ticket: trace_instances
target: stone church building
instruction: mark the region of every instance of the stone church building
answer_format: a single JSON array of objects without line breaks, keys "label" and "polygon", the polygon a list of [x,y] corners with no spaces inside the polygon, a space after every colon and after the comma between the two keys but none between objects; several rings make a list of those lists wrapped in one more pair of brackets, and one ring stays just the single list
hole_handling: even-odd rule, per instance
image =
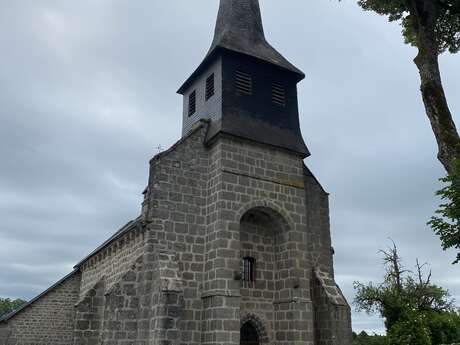
[{"label": "stone church building", "polygon": [[148,186],[145,190],[140,216],[128,223],[75,266],[74,271],[18,310],[0,319],[0,345],[351,345],[351,327],[350,308],[334,279],[333,262],[329,220],[328,195],[304,163],[309,154],[300,130],[297,94],[297,84],[306,76],[271,46],[265,39],[258,0],[221,0],[214,39],[206,57],[178,91],[183,97],[183,137],[169,149],[151,158]]}]

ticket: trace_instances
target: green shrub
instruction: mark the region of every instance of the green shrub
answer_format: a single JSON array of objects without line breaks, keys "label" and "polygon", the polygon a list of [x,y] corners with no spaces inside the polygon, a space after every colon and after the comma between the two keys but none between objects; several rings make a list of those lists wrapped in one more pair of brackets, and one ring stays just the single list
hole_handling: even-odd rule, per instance
[{"label": "green shrub", "polygon": [[456,313],[432,313],[426,313],[427,327],[429,328],[431,340],[433,345],[450,344],[456,343],[460,341],[460,316]]},{"label": "green shrub", "polygon": [[387,336],[388,345],[432,345],[430,337],[430,332],[427,323],[425,315],[415,315],[407,320],[395,323],[390,329]]}]

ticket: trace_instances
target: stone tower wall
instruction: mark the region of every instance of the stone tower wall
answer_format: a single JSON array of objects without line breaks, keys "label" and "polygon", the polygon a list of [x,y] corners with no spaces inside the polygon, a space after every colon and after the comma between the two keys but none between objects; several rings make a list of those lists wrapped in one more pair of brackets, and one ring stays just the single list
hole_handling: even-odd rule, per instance
[{"label": "stone tower wall", "polygon": [[209,153],[204,144],[208,124],[202,121],[197,124],[189,135],[180,141],[169,150],[162,153],[151,160],[150,175],[144,210],[144,216],[148,230],[149,241],[158,247],[173,252],[177,261],[177,266],[183,286],[183,306],[181,310],[176,332],[165,332],[163,341],[174,341],[174,344],[191,345],[201,345],[202,302],[201,297],[203,274],[205,263],[205,244],[207,213],[207,187],[209,162]]},{"label": "stone tower wall", "polygon": [[72,344],[74,324],[75,305],[77,301],[80,284],[80,275],[75,273],[64,281],[53,288],[48,292],[37,300],[19,312],[6,322],[0,323],[0,345],[68,345]]},{"label": "stone tower wall", "polygon": [[309,170],[305,168],[304,178],[305,192],[305,209],[307,221],[308,234],[306,252],[309,257],[313,267],[318,267],[323,271],[328,272],[332,276],[334,275],[333,266],[333,250],[331,242],[329,208],[329,197],[317,180]]},{"label": "stone tower wall", "polygon": [[[310,292],[310,281],[312,268],[311,254],[306,252],[309,237],[307,225],[303,161],[299,156],[280,149],[227,137],[220,137],[212,148],[212,174],[210,174],[210,187],[208,225],[206,271],[204,284],[205,312],[210,320],[205,324],[203,344],[238,344],[241,320],[249,317],[264,328],[261,332],[267,335],[266,341],[270,344],[292,344],[293,340],[300,344],[310,344],[313,340],[313,313]],[[280,279],[276,280],[274,297],[269,301],[270,291],[264,282],[254,283],[265,285],[258,291],[245,289],[240,281],[234,279],[235,273],[239,271],[242,252],[240,239],[241,219],[246,212],[253,209],[260,210],[272,215],[272,220],[286,223],[285,241],[279,250],[280,257],[277,263],[276,273]],[[223,320],[217,328],[213,318]],[[250,299],[240,295],[253,294]]]}]

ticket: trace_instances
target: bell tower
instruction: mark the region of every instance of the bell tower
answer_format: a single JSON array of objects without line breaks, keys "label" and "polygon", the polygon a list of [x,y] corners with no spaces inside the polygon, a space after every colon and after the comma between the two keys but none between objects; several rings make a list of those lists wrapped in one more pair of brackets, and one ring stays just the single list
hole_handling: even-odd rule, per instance
[{"label": "bell tower", "polygon": [[296,152],[304,158],[310,155],[300,132],[297,92],[297,83],[306,77],[304,73],[294,66],[269,44],[265,38],[258,0],[221,0],[213,42],[207,55],[198,67],[179,89],[178,93],[183,95],[183,137],[187,134],[199,120],[208,119],[211,124],[206,140],[210,142],[220,134],[226,134]]},{"label": "bell tower", "polygon": [[176,143],[150,160],[150,171],[140,216],[129,222],[77,264],[73,272],[16,311],[0,318],[0,344],[71,345],[111,344],[174,345],[352,345],[351,309],[335,280],[329,218],[328,194],[304,163],[309,153],[300,131],[297,92],[297,84],[306,76],[266,42],[258,0],[221,0],[213,43],[203,61],[179,89],[184,101],[183,135]]}]

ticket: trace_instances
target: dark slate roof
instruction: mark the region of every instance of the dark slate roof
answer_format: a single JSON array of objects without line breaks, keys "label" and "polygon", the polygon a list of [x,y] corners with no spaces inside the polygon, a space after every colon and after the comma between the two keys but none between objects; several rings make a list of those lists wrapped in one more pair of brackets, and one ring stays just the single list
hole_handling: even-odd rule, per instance
[{"label": "dark slate roof", "polygon": [[219,50],[225,49],[248,55],[275,65],[279,67],[290,71],[296,74],[299,80],[304,78],[305,74],[286,59],[274,48],[266,41],[264,33],[259,3],[259,0],[221,0],[215,31],[214,38],[210,49],[204,60],[197,69],[178,91],[178,93],[183,93],[188,85],[197,75]]},{"label": "dark slate roof", "polygon": [[140,216],[134,220],[130,221],[126,224],[119,230],[107,240],[104,242],[92,252],[77,264],[74,268],[77,269],[84,263],[97,254],[103,249],[105,248],[113,242],[118,239],[125,234],[134,229],[139,225],[141,224],[141,216]]},{"label": "dark slate roof", "polygon": [[43,292],[26,303],[16,310],[13,311],[0,317],[0,323],[5,322],[6,322],[17,314],[25,309],[44,296],[50,292],[55,288],[66,281],[68,279],[78,272],[78,270],[76,269],[70,273]]},{"label": "dark slate roof", "polygon": [[208,55],[212,54],[213,51],[220,47],[246,54],[261,59],[298,74],[304,77],[304,73],[294,66],[287,60],[267,42],[265,38],[260,9],[259,0],[221,0],[219,12],[215,30],[215,36]]}]

